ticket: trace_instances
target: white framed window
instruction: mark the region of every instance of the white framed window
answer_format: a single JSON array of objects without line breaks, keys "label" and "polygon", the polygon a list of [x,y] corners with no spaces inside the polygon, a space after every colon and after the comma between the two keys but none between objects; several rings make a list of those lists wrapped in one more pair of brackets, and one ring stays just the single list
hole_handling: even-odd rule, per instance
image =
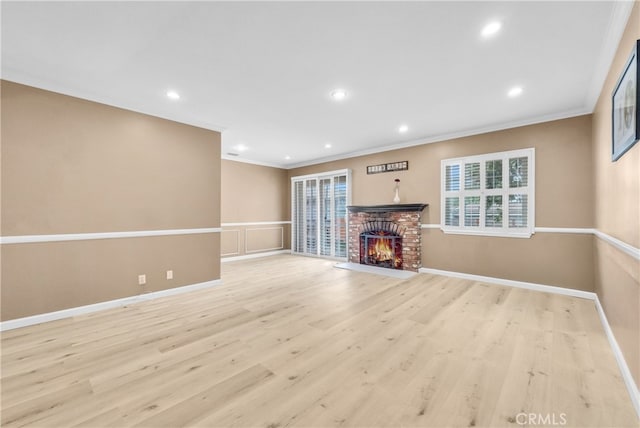
[{"label": "white framed window", "polygon": [[441,229],[446,233],[496,236],[528,238],[534,233],[535,207],[535,148],[526,149],[441,160]]}]

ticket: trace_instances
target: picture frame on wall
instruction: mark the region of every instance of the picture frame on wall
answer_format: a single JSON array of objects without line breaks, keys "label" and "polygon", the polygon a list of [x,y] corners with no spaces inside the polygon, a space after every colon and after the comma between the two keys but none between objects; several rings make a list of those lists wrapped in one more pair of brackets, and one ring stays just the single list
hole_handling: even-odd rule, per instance
[{"label": "picture frame on wall", "polygon": [[638,67],[638,58],[640,51],[640,40],[637,40],[635,44],[632,52],[623,69],[622,73],[615,86],[612,95],[612,161],[616,161],[640,139],[640,117],[638,107],[638,103],[640,92],[638,85],[640,78]]}]

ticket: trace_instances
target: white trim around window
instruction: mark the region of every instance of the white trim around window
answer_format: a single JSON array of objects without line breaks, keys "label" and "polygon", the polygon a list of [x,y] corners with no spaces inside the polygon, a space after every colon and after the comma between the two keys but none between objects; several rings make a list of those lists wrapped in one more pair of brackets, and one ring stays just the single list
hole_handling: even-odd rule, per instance
[{"label": "white trim around window", "polygon": [[535,148],[524,149],[442,160],[441,165],[441,220],[443,232],[451,234],[480,235],[487,236],[529,238],[535,231]]}]

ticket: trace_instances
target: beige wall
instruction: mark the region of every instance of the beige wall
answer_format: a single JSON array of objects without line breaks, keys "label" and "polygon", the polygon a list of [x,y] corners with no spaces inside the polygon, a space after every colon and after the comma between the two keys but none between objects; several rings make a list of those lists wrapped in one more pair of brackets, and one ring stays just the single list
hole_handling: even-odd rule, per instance
[{"label": "beige wall", "polygon": [[[640,37],[640,4],[636,3],[634,7],[593,114],[593,141],[595,208],[595,228],[636,248],[640,247],[640,143],[636,145],[615,162],[611,162],[611,94],[635,43]],[[598,239],[596,243],[595,259],[596,273],[595,286],[611,327],[638,386],[640,382],[640,262],[617,249],[606,242]]]},{"label": "beige wall", "polygon": [[[394,195],[394,179],[399,177],[402,203],[429,203],[423,214],[422,222],[428,224],[440,224],[440,160],[449,158],[534,147],[536,151],[536,227],[593,228],[592,158],[591,153],[591,115],[577,117],[462,138],[294,169],[289,171],[290,176],[347,168],[352,169],[353,205],[391,203]],[[546,234],[539,233],[528,239],[480,237],[445,235],[439,229],[423,230],[423,267],[433,268],[593,291],[592,242],[590,235]],[[409,171],[366,175],[366,165],[409,160]]]},{"label": "beige wall", "polygon": [[289,220],[288,206],[287,202],[289,198],[287,170],[228,160],[222,160],[222,201],[221,206],[223,231],[221,237],[221,257],[242,256],[290,248],[290,225],[285,223]]},{"label": "beige wall", "polygon": [[[91,304],[149,292],[204,282],[220,278],[217,256],[219,252],[219,234],[206,234],[96,240],[10,245],[4,245],[2,249],[2,316],[4,320]],[[146,274],[147,284],[143,286],[137,285],[138,274]],[[166,280],[166,270],[173,270],[174,280]]]},{"label": "beige wall", "polygon": [[[2,236],[138,231],[220,227],[220,137],[219,133],[13,83],[2,80],[1,215]],[[11,319],[211,280],[219,279],[219,235],[212,234],[2,245],[2,320]],[[138,274],[147,274],[147,285],[143,288],[136,283]],[[165,280],[166,270],[174,270],[174,280]]]},{"label": "beige wall", "polygon": [[449,271],[471,273],[477,275],[502,278],[533,283],[559,286],[593,292],[593,269],[590,263],[593,257],[592,234],[535,233],[530,239],[477,237],[466,235],[447,235],[436,229],[423,230],[423,266]]}]

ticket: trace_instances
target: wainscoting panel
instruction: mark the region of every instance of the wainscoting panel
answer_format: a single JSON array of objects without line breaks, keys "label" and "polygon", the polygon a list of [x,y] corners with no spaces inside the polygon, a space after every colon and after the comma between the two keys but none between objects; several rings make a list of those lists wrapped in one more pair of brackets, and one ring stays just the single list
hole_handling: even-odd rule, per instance
[{"label": "wainscoting panel", "polygon": [[241,231],[238,229],[232,229],[228,230],[223,230],[221,234],[221,257],[231,256],[235,256],[240,255],[241,242]]},{"label": "wainscoting panel", "polygon": [[290,249],[290,221],[257,221],[255,222],[234,222],[222,223],[221,246],[221,254],[222,258],[233,257],[241,257],[245,255],[259,255],[259,253],[268,253],[277,250],[285,250]]},{"label": "wainscoting panel", "polygon": [[264,228],[254,228],[246,229],[245,234],[245,253],[254,253],[264,251],[284,249],[284,226],[274,226],[276,227]]}]

